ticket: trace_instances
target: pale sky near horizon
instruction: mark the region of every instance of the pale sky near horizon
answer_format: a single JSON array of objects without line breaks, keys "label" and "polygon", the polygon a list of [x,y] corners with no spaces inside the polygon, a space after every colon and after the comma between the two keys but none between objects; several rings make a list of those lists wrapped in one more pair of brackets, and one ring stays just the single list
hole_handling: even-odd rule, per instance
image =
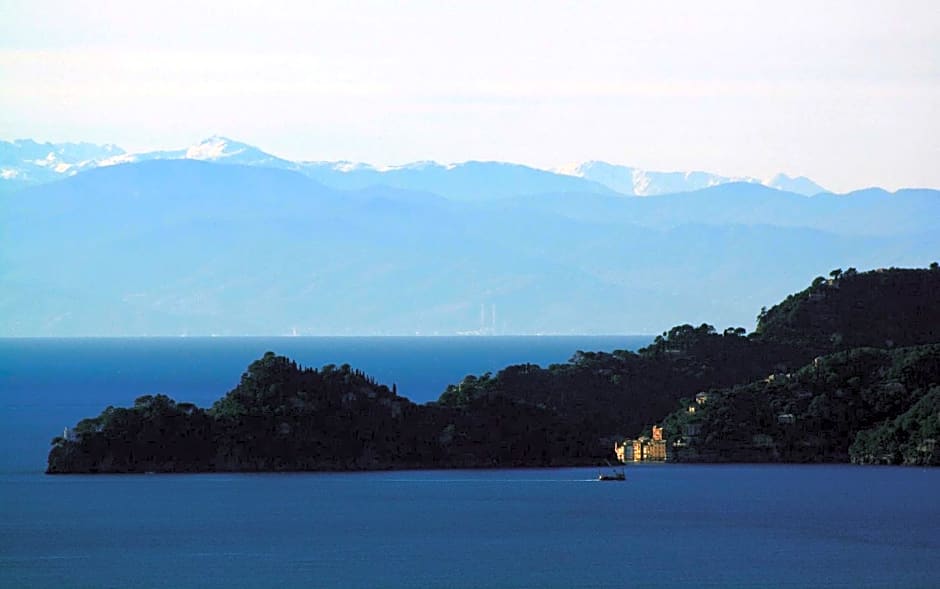
[{"label": "pale sky near horizon", "polygon": [[867,1],[561,2],[390,2],[166,1],[158,2],[5,0],[0,17],[0,138],[115,143],[130,150],[184,147],[212,134],[229,136],[289,159],[362,161],[385,165],[430,159],[445,162],[498,159],[546,168],[591,159],[657,170],[697,170],[765,178],[777,172],[807,176],[837,192],[875,185],[891,189],[907,186],[940,186],[940,1]]}]

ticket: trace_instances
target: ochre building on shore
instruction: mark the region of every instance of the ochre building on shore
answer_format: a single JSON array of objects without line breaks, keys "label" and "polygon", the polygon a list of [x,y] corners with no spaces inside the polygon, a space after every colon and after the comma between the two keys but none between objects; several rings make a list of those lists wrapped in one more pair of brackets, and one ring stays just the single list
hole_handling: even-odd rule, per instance
[{"label": "ochre building on shore", "polygon": [[642,436],[636,439],[616,442],[614,446],[615,453],[619,461],[624,462],[631,460],[635,462],[646,461],[665,461],[667,458],[666,443],[663,437],[663,429],[654,425],[651,432],[651,436]]}]

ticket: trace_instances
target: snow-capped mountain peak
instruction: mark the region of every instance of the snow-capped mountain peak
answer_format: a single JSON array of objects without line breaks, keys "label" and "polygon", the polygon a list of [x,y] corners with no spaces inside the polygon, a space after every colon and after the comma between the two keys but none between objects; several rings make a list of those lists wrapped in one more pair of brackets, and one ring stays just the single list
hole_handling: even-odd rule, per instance
[{"label": "snow-capped mountain peak", "polygon": [[339,172],[348,173],[366,170],[370,171],[375,170],[375,167],[369,164],[358,162],[347,161],[342,161],[332,163],[332,169]]},{"label": "snow-capped mountain peak", "polygon": [[408,170],[411,171],[422,171],[430,169],[452,169],[452,166],[447,166],[431,160],[421,160],[404,164],[385,166],[382,171]]},{"label": "snow-capped mountain peak", "polygon": [[783,173],[779,173],[763,183],[768,186],[782,190],[808,196],[813,196],[827,191],[826,189],[804,176],[790,177]]},{"label": "snow-capped mountain peak", "polygon": [[184,156],[186,159],[205,160],[214,160],[236,156],[252,148],[246,144],[235,142],[227,138],[220,136],[212,136],[191,147],[187,148]]},{"label": "snow-capped mountain peak", "polygon": [[[356,187],[405,180],[392,180],[393,176],[443,177],[442,172],[458,171],[462,180],[450,179],[448,186],[457,192],[503,194],[492,187],[505,183],[506,169],[532,169],[507,163],[470,161],[457,164],[444,164],[433,161],[418,161],[400,165],[380,166],[348,161],[311,161],[297,162],[279,158],[251,145],[219,135],[213,135],[187,148],[171,150],[128,153],[113,144],[99,145],[87,143],[39,143],[28,138],[9,142],[0,141],[0,180],[4,189],[53,181],[88,169],[149,160],[169,160],[184,159],[284,169],[300,172],[327,184],[331,182],[329,174],[339,174],[343,179],[336,179],[339,187]],[[692,191],[732,182],[757,182],[769,187],[810,196],[824,192],[824,188],[807,178],[779,174],[763,182],[752,177],[728,177],[702,171],[680,172],[659,172],[594,160],[541,171],[570,178],[557,178],[561,183],[545,183],[543,178],[538,190],[571,190],[570,177],[580,178],[620,194],[630,196],[651,196]],[[580,185],[577,190],[593,190]]]},{"label": "snow-capped mountain peak", "polygon": [[765,182],[750,176],[729,177],[702,171],[676,172],[663,172],[646,170],[599,161],[589,161],[578,164],[571,164],[552,170],[556,173],[579,177],[599,183],[624,195],[647,196],[693,191],[733,182],[759,183],[769,187],[807,195],[817,194],[826,190],[805,177],[793,178],[780,174]]},{"label": "snow-capped mountain peak", "polygon": [[97,161],[97,167],[104,167],[128,163],[132,163],[138,160],[138,155],[127,153],[121,153],[116,155]]},{"label": "snow-capped mountain peak", "polygon": [[4,181],[0,188],[14,187],[47,182],[73,175],[81,171],[97,166],[100,160],[125,153],[122,149],[112,144],[100,145],[82,142],[78,143],[41,143],[28,139],[19,139],[11,142],[0,141],[0,180]]},{"label": "snow-capped mountain peak", "polygon": [[56,163],[56,156],[55,152],[50,151],[45,157],[37,159],[31,160],[27,160],[28,162],[38,166],[45,167],[53,167]]}]

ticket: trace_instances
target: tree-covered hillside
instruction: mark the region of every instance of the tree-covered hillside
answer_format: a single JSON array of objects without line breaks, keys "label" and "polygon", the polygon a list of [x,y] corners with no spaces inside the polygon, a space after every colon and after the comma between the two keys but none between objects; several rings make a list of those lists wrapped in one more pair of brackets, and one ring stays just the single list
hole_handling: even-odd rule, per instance
[{"label": "tree-covered hillside", "polygon": [[[579,352],[569,362],[544,367],[528,364],[509,366],[494,375],[469,376],[447,388],[436,402],[418,406],[348,366],[309,369],[270,352],[250,366],[238,386],[207,410],[161,397],[143,397],[130,409],[107,408],[99,417],[79,422],[76,440],[56,438],[49,456],[49,472],[78,472],[331,470],[427,467],[536,466],[590,464],[610,457],[613,440],[643,434],[653,423],[664,423],[674,458],[686,460],[744,460],[936,463],[937,394],[940,383],[940,339],[936,333],[940,314],[940,267],[930,269],[835,273],[761,314],[760,330],[748,335],[742,327],[716,331],[709,324],[676,326],[639,351]],[[704,404],[691,401],[698,392],[707,392]]]},{"label": "tree-covered hillside", "polygon": [[940,344],[890,350],[859,348],[819,358],[794,373],[779,373],[749,384],[707,392],[707,400],[701,403],[685,398],[677,410],[664,420],[667,440],[676,460],[719,461],[841,462],[940,465],[940,448],[936,444],[940,431]]},{"label": "tree-covered hillside", "polygon": [[863,273],[834,271],[830,280],[818,277],[812,286],[767,311],[762,311],[757,331],[747,336],[743,328],[728,328],[719,333],[711,325],[680,325],[656,337],[653,344],[634,353],[626,351],[579,353],[567,363],[542,368],[530,365],[510,366],[494,375],[471,377],[445,391],[439,402],[449,405],[480,396],[500,396],[550,408],[604,436],[636,436],[675,408],[677,402],[698,392],[752,382],[770,374],[795,371],[821,354],[862,347],[897,347],[940,342],[940,268],[918,270],[892,269]]},{"label": "tree-covered hillside", "polygon": [[784,301],[761,313],[755,334],[762,340],[800,346],[819,354],[862,346],[870,346],[887,348],[940,341],[940,272],[935,262],[929,270],[890,268],[860,274],[853,269],[832,271],[828,279],[819,276],[808,289],[787,297]]},{"label": "tree-covered hillside", "polygon": [[80,421],[74,431],[79,440],[73,442],[57,438],[49,458],[48,472],[118,472],[234,470],[258,471],[273,470],[302,470],[369,467],[380,457],[413,455],[415,449],[398,446],[415,441],[406,434],[416,432],[415,405],[348,366],[306,369],[287,359],[270,353],[250,365],[238,386],[206,410],[162,396],[140,397],[132,408],[108,408],[96,418]]},{"label": "tree-covered hillside", "polygon": [[159,395],[138,398],[132,408],[109,407],[97,417],[79,421],[70,439],[55,437],[48,461],[48,473],[86,473],[351,470],[433,467],[493,467],[591,464],[603,459],[607,449],[597,446],[590,433],[574,428],[551,411],[506,399],[480,399],[464,407],[417,405],[347,365],[305,369],[289,359],[269,352],[249,366],[239,385],[206,410]]}]

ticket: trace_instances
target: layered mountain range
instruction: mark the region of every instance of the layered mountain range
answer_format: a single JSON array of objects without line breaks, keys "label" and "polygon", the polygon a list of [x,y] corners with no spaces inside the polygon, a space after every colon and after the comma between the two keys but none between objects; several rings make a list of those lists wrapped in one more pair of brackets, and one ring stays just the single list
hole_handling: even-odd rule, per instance
[{"label": "layered mountain range", "polygon": [[632,167],[611,164],[600,161],[590,161],[572,166],[557,168],[558,173],[580,177],[603,185],[624,195],[641,196],[652,196],[693,191],[729,183],[742,182],[760,184],[777,189],[807,196],[828,192],[827,190],[806,177],[792,177],[780,173],[765,181],[752,177],[729,177],[701,171],[681,172],[660,172],[648,171]]},{"label": "layered mountain range", "polygon": [[369,164],[344,161],[291,161],[272,155],[252,146],[220,136],[213,136],[187,148],[136,153],[129,153],[117,146],[85,143],[40,143],[30,140],[0,142],[0,190],[9,190],[61,179],[92,168],[159,159],[186,159],[294,170],[336,188],[363,188],[374,184],[434,192],[453,198],[479,199],[518,195],[520,190],[530,193],[555,192],[605,192],[633,196],[649,196],[690,191],[733,182],[750,182],[809,196],[827,191],[805,177],[792,178],[780,173],[765,182],[752,177],[728,177],[706,172],[658,172],[595,161],[549,170],[499,162],[468,162],[446,165],[433,162],[416,162],[400,166],[376,167]]},{"label": "layered mountain range", "polygon": [[[748,181],[723,183],[693,191],[637,199],[588,176],[564,175],[511,164],[474,162],[451,166],[430,163],[383,169],[353,164],[288,162],[251,147],[217,138],[186,150],[130,155],[113,146],[65,145],[43,155],[48,146],[25,142],[3,145],[2,170],[18,188],[0,196],[0,336],[327,334],[419,334],[658,333],[671,324],[709,322],[719,326],[754,326],[754,309],[833,269],[925,266],[940,257],[940,191],[868,189],[842,195],[825,193],[810,197]],[[54,183],[11,166],[10,145],[26,154]]]}]

